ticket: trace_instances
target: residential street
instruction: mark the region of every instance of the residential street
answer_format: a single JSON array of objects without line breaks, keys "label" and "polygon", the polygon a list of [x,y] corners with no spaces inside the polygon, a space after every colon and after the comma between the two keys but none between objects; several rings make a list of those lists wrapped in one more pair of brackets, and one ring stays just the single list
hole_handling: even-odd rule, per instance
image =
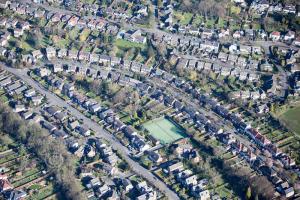
[{"label": "residential street", "polygon": [[12,73],[34,88],[40,93],[46,96],[50,104],[57,105],[61,107],[66,107],[67,110],[79,119],[83,119],[84,124],[89,128],[95,132],[95,136],[98,137],[103,138],[111,142],[111,146],[120,153],[121,153],[123,157],[130,166],[133,171],[137,174],[143,177],[152,184],[154,185],[170,199],[174,200],[179,199],[177,195],[166,186],[166,184],[159,180],[150,172],[146,169],[141,166],[136,162],[130,158],[129,154],[129,150],[120,143],[117,139],[102,128],[96,123],[90,119],[86,117],[81,113],[66,102],[47,90],[43,88],[36,82],[30,78],[27,74],[28,71],[25,69],[20,69],[10,68],[1,64],[4,69]]}]

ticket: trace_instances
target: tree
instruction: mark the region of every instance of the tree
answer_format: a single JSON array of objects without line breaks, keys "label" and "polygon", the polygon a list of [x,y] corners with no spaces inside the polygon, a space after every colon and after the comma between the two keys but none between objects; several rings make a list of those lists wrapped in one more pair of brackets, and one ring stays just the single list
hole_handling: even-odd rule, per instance
[{"label": "tree", "polygon": [[56,182],[63,192],[62,191],[62,195],[64,195],[64,199],[72,199],[79,200],[84,199],[82,195],[81,190],[77,181],[75,177],[75,161],[73,157],[67,152],[66,148],[62,142],[49,137],[47,133],[36,124],[26,123],[16,114],[12,112],[12,110],[5,105],[0,102],[0,118],[2,122],[0,125],[0,131],[5,133],[9,135],[16,140],[26,145],[29,149],[33,151],[46,166],[49,171],[55,175]]},{"label": "tree", "polygon": [[119,90],[114,96],[113,99],[113,103],[116,104],[120,103],[124,103],[126,98],[126,91],[123,89]]}]

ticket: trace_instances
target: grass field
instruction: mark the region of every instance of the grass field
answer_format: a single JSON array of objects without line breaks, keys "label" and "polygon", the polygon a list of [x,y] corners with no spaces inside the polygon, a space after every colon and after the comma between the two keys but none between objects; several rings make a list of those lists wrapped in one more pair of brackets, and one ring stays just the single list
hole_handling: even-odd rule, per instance
[{"label": "grass field", "polygon": [[166,144],[171,143],[177,140],[185,137],[185,134],[183,129],[182,129],[177,125],[173,122],[163,117],[162,117],[150,121],[142,125],[149,131],[149,132],[152,136],[161,141],[161,143]]},{"label": "grass field", "polygon": [[137,43],[128,41],[123,39],[118,39],[115,41],[115,45],[120,48],[122,49],[137,48],[143,48],[146,46],[143,44]]},{"label": "grass field", "polygon": [[300,106],[291,109],[287,111],[278,117],[282,120],[288,127],[289,128],[297,134],[300,135]]}]

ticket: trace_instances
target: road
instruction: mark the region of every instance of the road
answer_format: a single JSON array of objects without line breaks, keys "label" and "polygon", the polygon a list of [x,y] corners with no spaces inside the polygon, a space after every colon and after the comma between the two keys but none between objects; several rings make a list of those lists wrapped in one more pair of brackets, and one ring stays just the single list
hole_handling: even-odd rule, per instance
[{"label": "road", "polygon": [[89,128],[95,132],[95,136],[105,139],[111,142],[112,147],[120,153],[131,168],[133,172],[141,176],[151,183],[167,196],[171,200],[180,200],[176,193],[169,189],[165,183],[159,180],[150,172],[137,163],[137,162],[130,158],[130,151],[124,146],[112,135],[105,130],[99,125],[95,122],[88,118],[70,105],[66,102],[44,88],[41,87],[40,84],[35,81],[29,76],[27,74],[28,71],[25,69],[20,69],[10,68],[1,64],[4,69],[10,72],[21,79],[27,84],[31,86],[40,93],[46,96],[49,102],[54,105],[58,105],[61,107],[66,107],[66,109],[76,117],[80,119],[83,119],[83,123]]}]

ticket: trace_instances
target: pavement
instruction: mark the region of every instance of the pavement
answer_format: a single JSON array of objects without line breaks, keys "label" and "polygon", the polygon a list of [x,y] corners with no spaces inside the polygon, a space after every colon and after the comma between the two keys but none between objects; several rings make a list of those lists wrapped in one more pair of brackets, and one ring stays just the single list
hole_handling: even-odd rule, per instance
[{"label": "pavement", "polygon": [[100,125],[88,118],[76,109],[74,108],[65,101],[60,98],[54,94],[44,88],[38,83],[35,81],[27,74],[28,70],[26,69],[19,69],[11,68],[1,64],[4,69],[18,77],[27,84],[29,85],[42,94],[45,95],[49,102],[54,105],[59,105],[60,107],[64,107],[74,116],[80,119],[82,119],[84,124],[89,128],[95,132],[95,136],[107,140],[111,143],[111,146],[121,154],[126,162],[128,163],[132,170],[134,172],[142,177],[158,188],[162,192],[165,194],[168,199],[175,200],[180,200],[176,193],[169,189],[167,185],[163,182],[158,179],[150,172],[135,161],[130,157],[130,151],[124,146],[112,135],[102,128]]}]

